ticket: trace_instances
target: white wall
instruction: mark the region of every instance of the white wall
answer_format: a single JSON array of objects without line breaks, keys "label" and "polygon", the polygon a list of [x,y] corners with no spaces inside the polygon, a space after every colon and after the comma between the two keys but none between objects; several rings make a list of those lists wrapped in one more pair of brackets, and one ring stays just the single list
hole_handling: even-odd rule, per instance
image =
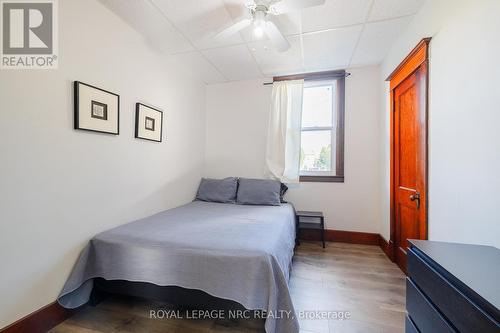
[{"label": "white wall", "polygon": [[[322,210],[326,215],[326,223],[328,229],[370,232],[379,233],[380,195],[379,144],[380,140],[379,115],[380,98],[379,81],[380,75],[378,66],[349,70],[352,74],[346,81],[345,175],[345,183],[301,183],[298,187],[290,189],[286,199],[296,204],[297,209]],[[269,106],[272,86],[263,86],[261,80],[253,80],[213,85],[207,87],[206,167],[205,176],[212,177],[240,176],[245,177],[263,177]]]},{"label": "white wall", "polygon": [[[60,22],[60,61],[58,70],[0,71],[0,264],[0,328],[56,299],[82,247],[94,234],[112,227],[192,200],[202,172],[204,157],[205,123],[205,86],[189,76],[175,64],[149,50],[141,37],[97,1],[59,0]],[[120,94],[121,99],[120,136],[115,136],[73,130],[72,80],[80,80]],[[157,143],[134,139],[134,106],[139,100],[165,110],[164,143]]]},{"label": "white wall", "polygon": [[[492,245],[500,247],[500,178],[498,174],[500,167],[500,86],[498,82],[500,71],[498,64],[500,57],[500,2],[496,0],[428,0],[408,28],[393,47],[382,65],[381,82],[399,63],[421,38],[429,36],[433,37],[430,48],[429,142],[429,239],[435,240]],[[383,164],[381,169],[383,174],[384,203],[382,213],[382,235],[389,238],[389,122],[388,87],[384,84],[383,115]]]}]

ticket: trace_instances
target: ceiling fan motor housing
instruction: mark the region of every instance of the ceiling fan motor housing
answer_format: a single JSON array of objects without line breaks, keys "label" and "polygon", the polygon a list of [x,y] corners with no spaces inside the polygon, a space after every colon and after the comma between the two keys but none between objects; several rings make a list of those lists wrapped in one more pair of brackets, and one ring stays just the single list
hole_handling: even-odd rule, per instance
[{"label": "ceiling fan motor housing", "polygon": [[256,8],[251,9],[251,12],[254,19],[254,21],[265,21],[268,11],[268,7],[267,7],[264,5],[258,5],[254,7]]}]

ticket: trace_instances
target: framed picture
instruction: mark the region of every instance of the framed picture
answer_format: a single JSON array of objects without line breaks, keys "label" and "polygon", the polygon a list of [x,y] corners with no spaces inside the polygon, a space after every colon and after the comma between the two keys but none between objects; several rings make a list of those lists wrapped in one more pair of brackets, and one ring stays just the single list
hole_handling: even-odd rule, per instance
[{"label": "framed picture", "polygon": [[141,103],[136,103],[136,118],[135,137],[151,141],[162,142],[163,113],[162,111],[145,105]]},{"label": "framed picture", "polygon": [[74,128],[77,129],[112,134],[119,135],[119,95],[113,93],[75,80],[74,85]]}]

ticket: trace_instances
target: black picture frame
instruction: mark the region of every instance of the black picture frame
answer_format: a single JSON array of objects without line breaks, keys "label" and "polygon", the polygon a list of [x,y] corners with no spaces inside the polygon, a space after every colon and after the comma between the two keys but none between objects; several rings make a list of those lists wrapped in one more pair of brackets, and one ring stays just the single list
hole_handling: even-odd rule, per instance
[{"label": "black picture frame", "polygon": [[[158,142],[162,142],[163,138],[163,111],[157,108],[141,103],[137,102],[139,103],[136,103],[135,118],[135,138],[136,138],[149,141]],[[140,111],[140,107],[142,106],[151,109],[159,113],[160,113],[160,122],[159,127],[160,125],[160,139],[156,140],[139,136],[139,127]],[[159,125],[155,121],[154,123],[154,128]]]},{"label": "black picture frame", "polygon": [[[97,87],[80,81],[74,81],[73,87],[74,99],[73,97],[74,103],[74,130],[80,130],[99,133],[110,134],[115,135],[119,135],[120,131],[120,96],[117,94]],[[83,85],[106,93],[117,97],[117,126],[116,124],[117,132],[112,132],[104,131],[93,129],[80,127],[79,120],[80,111],[79,106],[80,98],[79,89],[81,85]],[[98,103],[100,102],[92,101],[94,103]],[[106,114],[108,111],[106,105]]]}]

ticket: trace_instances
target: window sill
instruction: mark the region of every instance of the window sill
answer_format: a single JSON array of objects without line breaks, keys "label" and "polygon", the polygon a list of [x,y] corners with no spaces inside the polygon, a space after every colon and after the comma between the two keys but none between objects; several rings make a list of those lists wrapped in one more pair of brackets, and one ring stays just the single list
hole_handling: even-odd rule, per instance
[{"label": "window sill", "polygon": [[312,176],[308,175],[306,176],[304,175],[299,177],[299,182],[327,182],[344,183],[344,176]]}]

